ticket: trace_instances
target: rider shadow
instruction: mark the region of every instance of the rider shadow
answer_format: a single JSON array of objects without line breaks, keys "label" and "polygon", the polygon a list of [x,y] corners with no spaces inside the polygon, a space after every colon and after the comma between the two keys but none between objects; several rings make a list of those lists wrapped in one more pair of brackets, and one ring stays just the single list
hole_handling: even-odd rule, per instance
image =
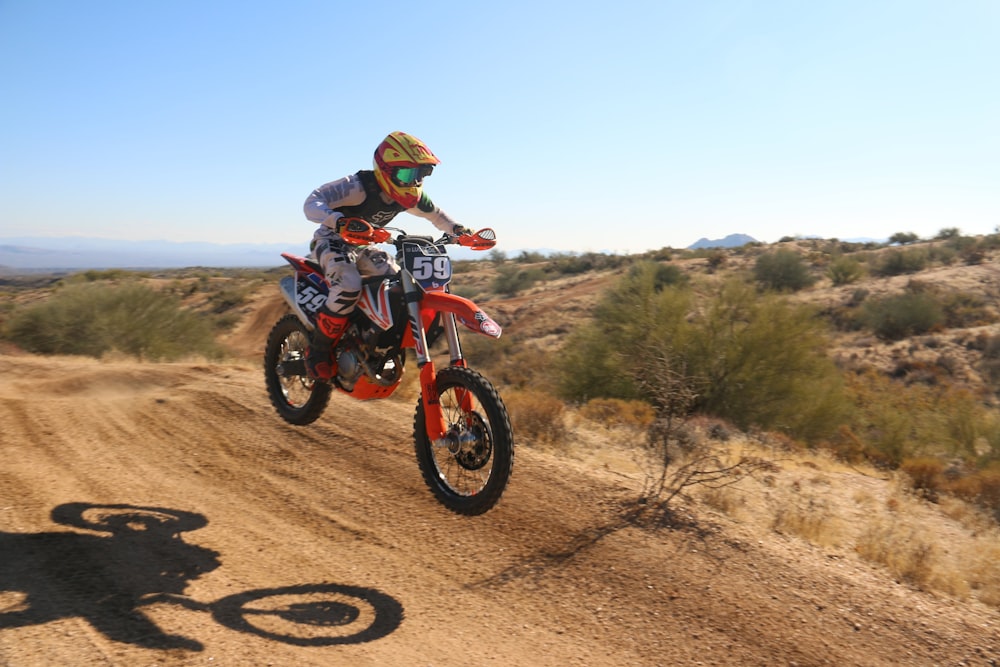
[{"label": "rider shadow", "polygon": [[14,604],[0,609],[0,629],[39,624],[65,618],[80,617],[111,640],[151,648],[180,648],[199,651],[204,648],[199,642],[164,632],[138,609],[143,598],[151,594],[181,594],[189,582],[221,565],[216,551],[183,542],[179,534],[208,525],[203,515],[170,509],[116,505],[92,505],[84,503],[69,503],[55,507],[51,514],[53,521],[60,524],[110,534],[102,535],[76,532],[0,533],[0,591],[15,591]]},{"label": "rider shadow", "polygon": [[207,519],[199,514],[164,508],[70,503],[56,507],[50,515],[55,523],[110,535],[74,532],[21,534],[0,532],[0,630],[80,616],[110,640],[155,649],[204,650],[200,641],[166,633],[139,609],[146,604],[167,602],[202,611],[210,611],[217,622],[234,630],[293,645],[316,646],[362,643],[391,634],[402,623],[403,609],[398,601],[377,590],[333,584],[314,584],[250,591],[233,595],[213,603],[200,603],[182,594],[189,582],[219,567],[219,552],[183,542],[179,534],[207,526]]}]

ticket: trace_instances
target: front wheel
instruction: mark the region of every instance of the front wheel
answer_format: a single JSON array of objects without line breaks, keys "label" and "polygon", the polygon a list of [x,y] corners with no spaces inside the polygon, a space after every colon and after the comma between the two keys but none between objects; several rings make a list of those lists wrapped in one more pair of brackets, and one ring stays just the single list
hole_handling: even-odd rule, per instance
[{"label": "front wheel", "polygon": [[507,409],[493,385],[480,373],[464,367],[450,366],[437,373],[437,389],[442,410],[448,429],[446,436],[437,444],[430,442],[426,432],[423,402],[418,402],[414,423],[414,438],[417,461],[425,481],[437,499],[455,513],[472,516],[485,513],[498,502],[506,487],[512,471],[514,451],[513,433]]},{"label": "front wheel", "polygon": [[296,425],[306,425],[315,421],[322,413],[328,404],[332,388],[330,384],[313,380],[306,372],[305,363],[306,350],[309,343],[309,333],[295,314],[287,314],[274,325],[267,339],[264,361],[264,371],[267,390],[271,402],[280,416],[287,422]]}]

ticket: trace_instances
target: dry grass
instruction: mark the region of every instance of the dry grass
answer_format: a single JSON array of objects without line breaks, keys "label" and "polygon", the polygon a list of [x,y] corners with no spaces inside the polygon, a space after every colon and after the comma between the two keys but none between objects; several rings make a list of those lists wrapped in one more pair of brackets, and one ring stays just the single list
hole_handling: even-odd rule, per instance
[{"label": "dry grass", "polygon": [[862,558],[877,564],[885,566],[892,575],[923,590],[929,589],[934,575],[936,556],[936,550],[932,542],[925,533],[912,526],[887,520],[875,520],[866,526],[857,540],[855,549]]},{"label": "dry grass", "polygon": [[579,409],[579,415],[583,418],[605,427],[624,426],[630,426],[640,430],[648,428],[654,420],[655,414],[651,405],[647,402],[634,400],[630,401],[612,398],[600,398],[590,400]]},{"label": "dry grass", "polygon": [[1000,528],[991,517],[968,502],[943,495],[938,503],[929,502],[914,490],[907,475],[890,475],[862,466],[849,466],[822,452],[777,451],[742,434],[711,445],[728,459],[751,455],[780,455],[772,460],[781,465],[765,476],[747,477],[735,485],[717,489],[699,489],[695,496],[700,507],[759,533],[776,532],[790,539],[801,540],[843,558],[857,558],[883,569],[891,577],[917,589],[1000,607]]},{"label": "dry grass", "polygon": [[995,531],[991,534],[980,536],[967,550],[963,570],[967,577],[968,584],[974,593],[976,598],[985,604],[1000,608],[1000,535]]},{"label": "dry grass", "polygon": [[[929,502],[906,474],[888,474],[870,467],[847,464],[827,452],[779,446],[759,434],[752,437],[727,428],[725,440],[708,436],[719,431],[718,425],[696,420],[688,432],[713,450],[721,461],[734,461],[747,456],[765,458],[776,464],[765,474],[745,477],[735,484],[719,488],[699,487],[691,494],[701,508],[760,534],[775,532],[794,540],[801,540],[838,557],[859,559],[883,570],[895,580],[925,591],[1000,607],[1000,528],[990,515],[963,499],[941,495],[937,502]],[[589,451],[578,458],[618,470],[625,458],[621,453],[631,448],[633,461],[637,459],[636,442],[629,443],[623,427],[602,427],[573,413],[568,420],[572,442],[588,442]],[[623,475],[637,480],[636,468],[620,467]],[[628,431],[637,437],[642,431],[634,427]]]},{"label": "dry grass", "polygon": [[566,406],[563,402],[548,394],[529,390],[509,390],[504,392],[504,400],[512,419],[512,425],[517,436],[518,442],[543,447],[565,448],[568,434],[565,419]]},{"label": "dry grass", "polygon": [[735,519],[743,518],[743,511],[747,504],[744,494],[737,488],[733,486],[718,488],[703,488],[698,495],[699,500],[712,509],[727,515]]},{"label": "dry grass", "polygon": [[774,513],[772,527],[777,533],[799,537],[819,546],[835,546],[841,543],[843,534],[842,521],[828,501],[821,496],[807,495],[790,504],[778,508]]}]

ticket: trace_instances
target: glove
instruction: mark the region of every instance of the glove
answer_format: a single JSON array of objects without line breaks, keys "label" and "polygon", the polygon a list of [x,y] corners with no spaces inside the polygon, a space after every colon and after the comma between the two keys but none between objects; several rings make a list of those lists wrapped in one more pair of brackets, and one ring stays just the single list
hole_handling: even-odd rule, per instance
[{"label": "glove", "polygon": [[475,232],[474,231],[461,225],[456,224],[453,229],[452,233],[454,236],[471,235]]},{"label": "glove", "polygon": [[361,218],[357,217],[342,217],[337,220],[336,232],[342,235],[345,231],[352,232],[363,232],[369,229],[371,226],[368,222]]},{"label": "glove", "polygon": [[321,224],[335,231],[339,231],[340,220],[343,220],[343,215],[339,212],[331,212],[322,222]]}]

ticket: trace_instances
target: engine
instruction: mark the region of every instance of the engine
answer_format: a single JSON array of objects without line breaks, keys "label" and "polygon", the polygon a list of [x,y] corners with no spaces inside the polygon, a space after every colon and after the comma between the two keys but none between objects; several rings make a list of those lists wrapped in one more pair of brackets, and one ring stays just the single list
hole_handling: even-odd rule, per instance
[{"label": "engine", "polygon": [[352,391],[359,378],[365,375],[372,383],[384,386],[392,386],[398,381],[403,371],[403,361],[397,349],[380,349],[376,347],[381,333],[370,328],[361,333],[355,324],[348,330],[337,349],[338,384],[346,391]]}]

